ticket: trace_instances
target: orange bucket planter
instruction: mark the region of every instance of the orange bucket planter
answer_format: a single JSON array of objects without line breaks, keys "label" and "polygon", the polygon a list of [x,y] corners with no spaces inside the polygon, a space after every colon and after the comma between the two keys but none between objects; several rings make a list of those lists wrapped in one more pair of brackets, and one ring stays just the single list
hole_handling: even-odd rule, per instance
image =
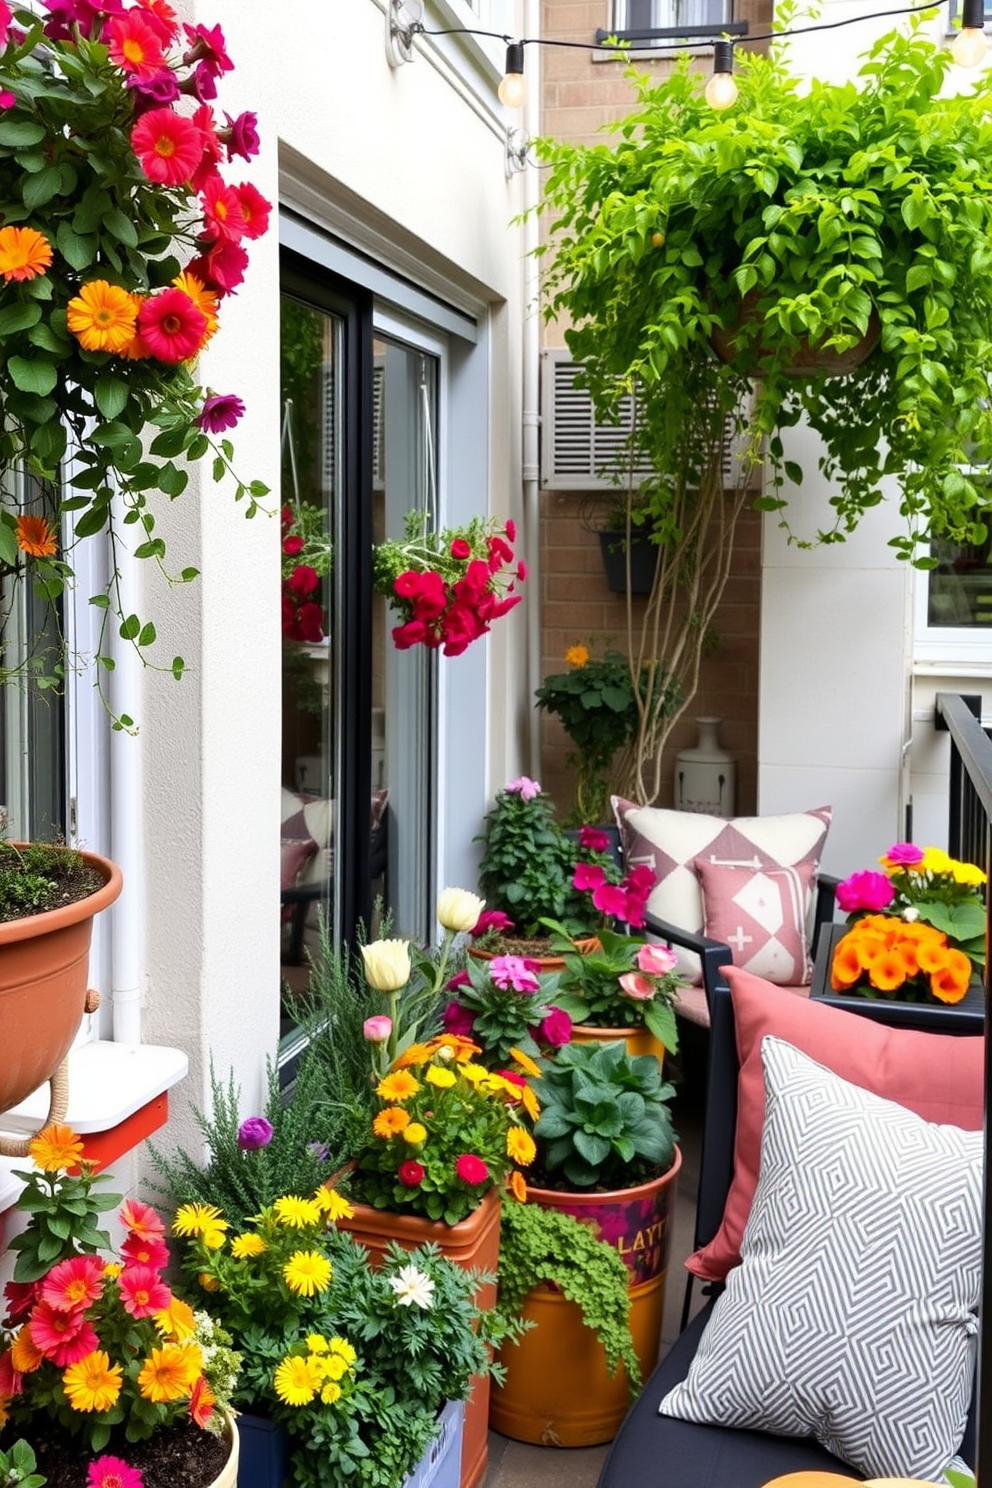
[{"label": "orange bucket planter", "polygon": [[614,1043],[620,1041],[625,1043],[628,1054],[632,1056],[654,1055],[662,1066],[666,1047],[646,1026],[617,1028],[598,1028],[591,1025],[572,1025],[571,1040],[577,1043],[590,1043],[595,1042]]},{"label": "orange bucket planter", "polygon": [[[456,1225],[450,1226],[415,1215],[395,1213],[360,1203],[353,1203],[354,1216],[337,1220],[337,1227],[348,1231],[369,1250],[374,1265],[381,1258],[390,1242],[396,1241],[407,1249],[414,1249],[429,1242],[437,1244],[447,1258],[463,1268],[496,1272],[498,1267],[500,1199],[495,1189],[490,1189],[477,1209]],[[475,1488],[484,1478],[487,1466],[490,1378],[473,1376],[470,1397],[466,1404],[461,1465],[460,1488]],[[481,1307],[492,1307],[496,1298],[495,1284],[481,1288],[476,1300]]]},{"label": "orange bucket planter", "polygon": [[[584,1325],[580,1308],[548,1285],[532,1289],[523,1306],[523,1316],[537,1325],[499,1353],[507,1372],[504,1385],[492,1387],[489,1420],[491,1427],[511,1439],[534,1444],[573,1447],[601,1444],[613,1438],[631,1403],[628,1377],[621,1365],[612,1380],[607,1373],[605,1353],[595,1334]],[[681,1153],[677,1146],[671,1168],[663,1176],[631,1189],[579,1195],[529,1187],[527,1201],[565,1212],[592,1226],[600,1238],[617,1248],[629,1271],[630,1329],[644,1379],[653,1370],[658,1358]]]}]

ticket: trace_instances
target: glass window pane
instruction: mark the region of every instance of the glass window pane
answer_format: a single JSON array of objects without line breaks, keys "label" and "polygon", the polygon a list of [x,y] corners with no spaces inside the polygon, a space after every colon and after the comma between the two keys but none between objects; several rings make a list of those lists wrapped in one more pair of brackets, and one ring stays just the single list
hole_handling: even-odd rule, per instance
[{"label": "glass window pane", "polygon": [[927,624],[931,627],[975,628],[992,626],[992,531],[983,544],[974,546],[933,543],[932,556],[938,559],[938,565],[929,575]]}]

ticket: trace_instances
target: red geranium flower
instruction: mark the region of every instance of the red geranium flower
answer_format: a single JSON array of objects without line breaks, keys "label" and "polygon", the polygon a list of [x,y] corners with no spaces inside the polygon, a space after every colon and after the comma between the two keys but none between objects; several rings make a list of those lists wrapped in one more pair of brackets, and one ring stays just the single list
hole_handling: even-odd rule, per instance
[{"label": "red geranium flower", "polygon": [[404,1186],[412,1188],[419,1187],[425,1175],[425,1169],[420,1163],[414,1160],[407,1160],[400,1164],[397,1173],[399,1180]]}]

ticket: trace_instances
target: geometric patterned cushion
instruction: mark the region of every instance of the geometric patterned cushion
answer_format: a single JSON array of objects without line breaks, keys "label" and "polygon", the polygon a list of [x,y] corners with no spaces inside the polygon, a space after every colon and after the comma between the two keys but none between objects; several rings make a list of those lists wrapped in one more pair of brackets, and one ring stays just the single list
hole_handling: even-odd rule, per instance
[{"label": "geometric patterned cushion", "polygon": [[762,1046],[767,1088],[759,1180],[738,1267],[731,1270],[685,1379],[662,1399],[660,1411],[682,1419],[795,1436],[810,1435],[864,1476],[935,1480],[961,1444],[972,1390],[981,1268],[982,1135],[933,1124],[834,1075],[785,1042],[766,1036]]},{"label": "geometric patterned cushion", "polygon": [[807,860],[793,867],[752,869],[698,858],[693,863],[701,885],[704,908],[704,933],[710,938],[725,942],[730,948],[734,964],[773,983],[794,986],[809,983],[813,974],[806,929],[811,901],[815,866]]},{"label": "geometric patterned cushion", "polygon": [[725,973],[730,984],[739,1066],[732,1177],[719,1229],[710,1241],[686,1260],[687,1269],[703,1280],[722,1281],[740,1261],[742,1241],[758,1180],[765,1107],[762,1043],[767,1034],[784,1040],[844,1079],[912,1111],[925,1120],[980,1132],[983,1122],[984,1038],[900,1029],[799,996],[731,966]]},{"label": "geometric patterned cushion", "polygon": [[[658,878],[646,905],[650,913],[692,932],[701,932],[704,922],[702,895],[694,860],[704,858],[712,864],[760,869],[809,865],[815,874],[832,816],[832,807],[773,816],[726,818],[699,813],[640,806],[615,795],[611,800],[622,840],[625,865],[648,864]],[[679,973],[697,983],[700,979],[699,958],[692,953],[679,951]]]}]

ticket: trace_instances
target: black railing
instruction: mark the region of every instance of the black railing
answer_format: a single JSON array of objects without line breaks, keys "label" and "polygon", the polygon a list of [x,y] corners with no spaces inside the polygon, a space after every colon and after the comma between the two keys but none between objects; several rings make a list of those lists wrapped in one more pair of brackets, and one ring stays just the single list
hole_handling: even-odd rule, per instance
[{"label": "black railing", "polygon": [[[943,692],[936,697],[936,726],[947,729],[951,737],[949,796],[948,851],[953,857],[978,865],[992,878],[992,743],[975,715],[974,700]],[[990,1169],[989,1093],[992,1088],[992,1045],[989,1022],[990,954],[992,950],[992,890],[986,885],[986,959],[985,966],[986,1092],[983,1272],[981,1303],[981,1325],[978,1350],[976,1476],[979,1484],[992,1485],[992,1175]],[[989,1404],[983,1404],[983,1386],[989,1384]]]}]

